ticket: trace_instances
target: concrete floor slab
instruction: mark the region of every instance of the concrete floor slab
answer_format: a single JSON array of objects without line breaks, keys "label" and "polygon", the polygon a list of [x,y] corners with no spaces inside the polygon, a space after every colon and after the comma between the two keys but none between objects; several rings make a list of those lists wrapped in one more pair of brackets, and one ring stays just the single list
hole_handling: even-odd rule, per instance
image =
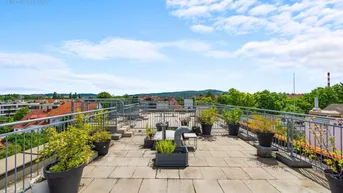
[{"label": "concrete floor slab", "polygon": [[142,179],[119,179],[112,189],[111,193],[138,193],[139,190],[142,182]]},{"label": "concrete floor slab", "polygon": [[95,179],[81,192],[84,193],[109,193],[111,191],[115,184],[117,180],[118,179]]},{"label": "concrete floor slab", "polygon": [[224,158],[224,159],[228,165],[228,166],[233,167],[248,167],[248,164],[243,160],[239,158]]},{"label": "concrete floor slab", "polygon": [[253,179],[260,180],[275,179],[275,177],[274,177],[262,168],[255,168],[251,167],[249,168],[241,168]]},{"label": "concrete floor slab", "polygon": [[167,193],[167,179],[144,179],[142,183],[140,188],[139,193]]},{"label": "concrete floor slab", "polygon": [[132,158],[132,159],[128,165],[129,166],[148,166],[148,164],[150,160],[150,158]]},{"label": "concrete floor slab", "polygon": [[188,180],[172,179],[168,179],[168,183],[167,188],[168,186],[167,193],[195,193],[194,189],[193,182],[192,180]]},{"label": "concrete floor slab", "polygon": [[253,193],[280,193],[280,191],[279,191],[273,187],[270,183],[265,180],[244,180],[243,182],[246,184],[251,191]]},{"label": "concrete floor slab", "polygon": [[224,193],[251,193],[250,189],[248,188],[246,184],[245,184],[240,180],[218,180],[218,182],[220,185]]},{"label": "concrete floor slab", "polygon": [[203,177],[203,179],[212,179],[216,180],[221,179],[227,179],[226,175],[223,172],[221,168],[217,167],[201,167],[200,169],[202,173]]},{"label": "concrete floor slab", "polygon": [[199,167],[209,166],[209,165],[205,159],[205,157],[196,157],[194,158],[189,158],[188,163],[189,161],[189,166],[192,167],[197,167],[201,166]]},{"label": "concrete floor slab", "polygon": [[234,168],[236,167],[225,167],[227,168],[222,168],[222,170],[227,177],[228,179],[235,180],[242,180],[251,179],[251,178],[242,168],[238,167]]},{"label": "concrete floor slab", "polygon": [[206,157],[205,159],[209,166],[213,167],[228,166],[228,165],[224,160],[223,158],[218,158]]},{"label": "concrete floor slab", "polygon": [[179,171],[180,177],[182,179],[201,179],[203,178],[202,173],[199,167],[188,167],[184,169],[180,169]]},{"label": "concrete floor slab", "polygon": [[219,184],[216,180],[193,180],[194,187],[197,193],[223,193],[223,191]]},{"label": "concrete floor slab", "polygon": [[307,180],[290,180],[299,186],[303,187],[304,189],[310,193],[330,193],[330,190],[322,186],[321,186],[315,182],[311,180],[305,179]]},{"label": "concrete floor slab", "polygon": [[84,177],[93,178],[106,178],[111,174],[114,169],[114,167],[106,166],[96,166],[92,171],[85,174]]},{"label": "concrete floor slab", "polygon": [[148,179],[149,178],[155,178],[156,176],[156,170],[150,167],[137,167],[136,166],[135,171],[132,177],[133,178],[144,178]]},{"label": "concrete floor slab", "polygon": [[158,169],[156,173],[156,178],[160,178],[165,179],[163,178],[174,179],[178,179],[180,178],[179,174],[179,170],[177,169]]},{"label": "concrete floor slab", "polygon": [[134,173],[136,168],[134,167],[116,167],[110,175],[109,178],[130,178],[133,176],[133,172]]},{"label": "concrete floor slab", "polygon": [[299,186],[293,182],[289,180],[269,180],[267,181],[282,193],[309,193],[305,189]]}]

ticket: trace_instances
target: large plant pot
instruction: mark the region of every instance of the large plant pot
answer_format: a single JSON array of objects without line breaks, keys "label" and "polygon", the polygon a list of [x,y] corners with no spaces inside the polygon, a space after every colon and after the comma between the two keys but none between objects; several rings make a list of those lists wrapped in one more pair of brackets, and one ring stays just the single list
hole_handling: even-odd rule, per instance
[{"label": "large plant pot", "polygon": [[263,133],[259,132],[258,134],[257,132],[258,141],[260,146],[267,147],[271,147],[273,138],[275,134],[276,133]]},{"label": "large plant pot", "polygon": [[202,124],[204,123],[201,124],[202,130],[202,134],[205,135],[211,135],[211,132],[213,124]]},{"label": "large plant pot", "polygon": [[51,163],[45,167],[44,170],[44,177],[47,179],[50,193],[77,193],[79,188],[80,183],[83,170],[85,166],[84,164],[72,169],[66,171],[58,172],[50,172],[48,169],[56,163]]},{"label": "large plant pot", "polygon": [[33,193],[49,193],[49,189],[47,181],[44,177],[40,175],[34,178],[30,181],[31,191]]},{"label": "large plant pot", "polygon": [[238,135],[239,127],[241,125],[237,124],[228,124],[229,135],[233,136],[237,136]]},{"label": "large plant pot", "polygon": [[325,175],[328,181],[329,186],[331,191],[331,193],[342,193],[343,191],[343,180],[341,180],[337,179],[334,175],[334,173],[331,169],[327,169],[325,170],[324,171]]},{"label": "large plant pot", "polygon": [[180,148],[176,149],[174,153],[168,154],[162,154],[157,152],[156,154],[155,165],[158,167],[187,167],[188,165],[188,151],[187,147],[178,147]]},{"label": "large plant pot", "polygon": [[111,140],[109,140],[105,142],[95,142],[93,143],[95,147],[94,148],[98,153],[99,156],[103,156],[107,154],[109,149],[110,143]]},{"label": "large plant pot", "polygon": [[152,149],[154,144],[154,140],[152,139],[145,138],[144,141],[144,145],[143,146],[144,148],[148,148]]}]

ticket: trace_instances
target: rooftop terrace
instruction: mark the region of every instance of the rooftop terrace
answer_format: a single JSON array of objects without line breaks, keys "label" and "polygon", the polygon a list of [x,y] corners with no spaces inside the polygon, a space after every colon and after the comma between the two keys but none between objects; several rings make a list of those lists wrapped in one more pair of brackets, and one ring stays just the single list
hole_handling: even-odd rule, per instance
[{"label": "rooftop terrace", "polygon": [[[185,168],[155,168],[154,163],[156,151],[143,148],[146,124],[150,127],[154,127],[159,121],[168,122],[171,129],[180,126],[180,118],[187,116],[190,120],[189,126],[199,126],[197,119],[201,110],[209,107],[200,105],[191,110],[169,109],[150,109],[146,106],[137,104],[121,106],[116,105],[107,109],[104,125],[113,135],[113,145],[106,156],[98,157],[87,165],[83,172],[80,188],[81,193],[112,193],[119,192],[136,193],[171,192],[200,193],[205,192],[218,193],[283,193],[310,192],[317,193],[330,192],[328,185],[322,170],[326,166],[320,161],[313,162],[301,155],[297,154],[291,143],[286,145],[285,141],[293,142],[296,138],[289,134],[290,130],[286,130],[285,136],[276,137],[272,144],[278,151],[310,163],[315,167],[306,169],[293,169],[276,160],[274,151],[272,158],[261,158],[257,156],[255,134],[248,129],[246,124],[252,113],[259,113],[266,116],[283,118],[299,125],[292,127],[291,132],[300,131],[307,137],[306,125],[316,123],[303,115],[255,109],[241,108],[245,113],[241,120],[240,132],[253,139],[245,141],[238,137],[228,136],[227,126],[221,117],[214,125],[212,131],[212,136],[198,136],[198,144],[196,150],[189,152],[189,166]],[[31,192],[29,182],[34,177],[41,172],[41,168],[48,162],[36,164],[37,150],[45,147],[43,143],[33,144],[29,135],[38,134],[49,126],[53,125],[62,129],[74,121],[72,117],[79,113],[74,113],[59,116],[23,121],[23,123],[45,120],[56,120],[37,128],[30,128],[12,133],[0,135],[4,144],[20,142],[17,138],[13,141],[7,141],[7,136],[15,134],[24,134],[24,140],[31,141],[31,147],[21,150],[16,150],[16,154],[12,155],[7,154],[4,158],[0,160],[1,186],[3,188],[0,192]],[[319,122],[329,130],[332,126],[335,135],[335,129],[342,129],[342,126],[330,125],[329,121],[335,121],[329,118],[317,116],[316,122],[320,118],[328,122]],[[223,109],[231,109],[231,106],[216,106],[220,117]],[[82,112],[91,117],[96,110]],[[4,124],[0,126],[7,126],[11,124]],[[93,124],[91,118],[89,122]],[[19,123],[10,123],[14,125]]]}]

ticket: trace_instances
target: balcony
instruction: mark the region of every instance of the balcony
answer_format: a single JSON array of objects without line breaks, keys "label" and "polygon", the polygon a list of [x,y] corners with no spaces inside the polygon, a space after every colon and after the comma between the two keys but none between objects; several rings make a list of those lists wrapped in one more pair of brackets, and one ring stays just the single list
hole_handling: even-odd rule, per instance
[{"label": "balcony", "polygon": [[[195,110],[179,109],[153,109],[137,104],[120,107],[116,106],[107,109],[107,118],[104,123],[110,132],[116,137],[106,156],[100,156],[91,161],[85,168],[83,172],[79,192],[86,193],[98,193],[135,192],[140,193],[165,192],[206,193],[210,192],[217,193],[239,193],[248,192],[252,193],[309,192],[330,192],[323,171],[327,166],[320,160],[311,160],[307,157],[298,153],[290,142],[296,139],[290,134],[301,130],[304,136],[308,136],[306,126],[316,123],[311,119],[306,119],[308,115],[304,115],[256,109],[242,108],[244,114],[241,119],[240,137],[229,137],[224,120],[220,117],[224,109],[231,109],[231,106],[216,105],[220,118],[213,126],[211,137],[203,136],[198,136],[197,148],[189,153],[189,167],[183,168],[158,168],[154,167],[155,150],[146,149],[142,147],[145,136],[145,125],[153,127],[159,122],[168,122],[171,129],[180,126],[180,118],[187,116],[191,117],[189,127],[198,126],[197,118],[203,109],[207,109],[210,105],[198,105]],[[5,146],[10,143],[15,144],[20,143],[17,137],[9,143],[9,135],[24,134],[24,140],[30,141],[28,147],[16,150],[13,155],[9,155],[9,150],[0,161],[1,188],[0,192],[31,192],[29,180],[41,173],[41,169],[47,162],[36,163],[37,151],[44,148],[44,142],[33,143],[29,136],[41,134],[49,125],[38,126],[11,133],[0,135]],[[285,134],[273,139],[273,147],[279,151],[273,152],[273,158],[261,158],[256,155],[256,136],[247,123],[249,119],[254,119],[251,115],[257,113],[268,117],[283,117],[286,121],[295,123],[298,119],[304,120],[304,124],[288,129]],[[302,161],[312,166],[312,168],[292,168],[275,159],[276,152]],[[73,118],[78,112],[57,117],[51,117],[27,121],[32,122],[58,118],[63,121],[51,123],[57,127],[65,130],[67,124],[73,124]],[[336,126],[321,122],[317,123],[333,131],[340,126]],[[91,117],[97,110],[81,112]],[[315,117],[319,119],[330,119],[326,117]],[[126,135],[129,133],[135,136]]]}]

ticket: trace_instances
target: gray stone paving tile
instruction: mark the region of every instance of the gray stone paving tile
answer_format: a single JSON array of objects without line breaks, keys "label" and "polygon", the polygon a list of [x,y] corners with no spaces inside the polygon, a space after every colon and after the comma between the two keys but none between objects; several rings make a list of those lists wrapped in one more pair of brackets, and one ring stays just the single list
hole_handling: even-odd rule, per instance
[{"label": "gray stone paving tile", "polygon": [[85,174],[84,177],[95,178],[107,178],[112,172],[115,168],[114,167],[106,166],[96,166],[92,171]]},{"label": "gray stone paving tile", "polygon": [[311,180],[308,179],[304,180],[290,180],[299,186],[304,188],[307,191],[311,193],[330,193],[330,190],[325,188],[325,187],[322,186]]},{"label": "gray stone paving tile", "polygon": [[224,158],[224,159],[228,165],[228,166],[235,167],[248,167],[248,165],[243,159],[239,158]]},{"label": "gray stone paving tile", "polygon": [[227,179],[226,175],[225,175],[220,167],[201,167],[200,169],[202,173],[203,177],[203,179],[212,179],[216,180],[221,179]]},{"label": "gray stone paving tile", "polygon": [[150,158],[132,158],[132,159],[128,165],[129,166],[148,166],[148,164],[150,160]]},{"label": "gray stone paving tile", "polygon": [[145,151],[143,150],[131,150],[129,151],[128,151],[126,155],[125,156],[125,157],[130,158],[142,158]]},{"label": "gray stone paving tile", "polygon": [[240,180],[218,180],[218,184],[219,183],[221,187],[224,192],[225,193],[251,193],[250,189],[247,186],[247,185]]},{"label": "gray stone paving tile", "polygon": [[180,169],[179,171],[180,177],[182,179],[201,179],[203,178],[202,173],[199,167],[188,167],[184,169]]},{"label": "gray stone paving tile", "polygon": [[262,168],[257,168],[252,167],[248,168],[242,168],[252,179],[261,180],[275,179],[274,177]]},{"label": "gray stone paving tile", "polygon": [[205,159],[209,166],[214,167],[228,166],[228,165],[223,158],[218,158],[206,157]]},{"label": "gray stone paving tile", "polygon": [[263,167],[263,169],[267,171],[269,173],[275,178],[278,179],[291,180],[295,180],[300,179],[294,175],[289,171],[291,170],[287,168],[275,167]]},{"label": "gray stone paving tile", "polygon": [[228,157],[235,158],[247,158],[247,155],[246,155],[240,151],[238,150],[233,150],[225,152],[230,156]]},{"label": "gray stone paving tile", "polygon": [[194,152],[196,158],[197,157],[212,157],[210,151],[203,151],[199,150],[199,151]]},{"label": "gray stone paving tile", "polygon": [[243,182],[248,186],[252,193],[280,193],[280,191],[279,191],[273,187],[270,183],[265,180],[244,180]]},{"label": "gray stone paving tile", "polygon": [[111,191],[115,184],[117,180],[118,179],[95,179],[81,192],[84,193],[109,193]]},{"label": "gray stone paving tile", "polygon": [[166,178],[171,179],[171,178],[175,179],[179,179],[180,178],[179,175],[179,169],[157,169],[156,178],[163,178],[161,179]]},{"label": "gray stone paving tile", "polygon": [[223,193],[223,191],[219,184],[216,180],[193,180],[194,187],[196,191],[196,193]]},{"label": "gray stone paving tile", "polygon": [[109,178],[130,178],[133,176],[133,172],[134,173],[136,168],[134,167],[116,167],[110,175]]},{"label": "gray stone paving tile", "polygon": [[82,178],[80,184],[79,188],[79,192],[81,192],[95,179],[91,178]]},{"label": "gray stone paving tile", "polygon": [[111,192],[112,193],[138,193],[139,190],[142,182],[142,179],[119,179],[113,188]]},{"label": "gray stone paving tile", "polygon": [[167,188],[168,186],[167,193],[195,193],[193,183],[193,181],[191,180],[169,179],[168,178],[168,183]]},{"label": "gray stone paving tile", "polygon": [[242,168],[238,167],[224,167],[226,168],[222,168],[222,170],[227,177],[228,179],[235,180],[240,180],[251,179],[251,178]]},{"label": "gray stone paving tile", "polygon": [[213,156],[211,157],[218,158],[231,157],[224,151],[210,151],[210,154]]},{"label": "gray stone paving tile", "polygon": [[293,182],[289,180],[268,180],[269,183],[282,193],[309,193],[305,189],[299,186]]},{"label": "gray stone paving tile", "polygon": [[209,166],[209,165],[206,160],[205,157],[196,157],[194,158],[189,158],[188,163],[189,161],[189,167],[194,167],[205,166]]},{"label": "gray stone paving tile", "polygon": [[167,191],[167,179],[144,179],[142,183],[140,188],[139,193],[166,193]]},{"label": "gray stone paving tile", "polygon": [[150,167],[137,167],[136,166],[135,171],[132,177],[133,178],[155,178],[156,176],[156,170]]}]

